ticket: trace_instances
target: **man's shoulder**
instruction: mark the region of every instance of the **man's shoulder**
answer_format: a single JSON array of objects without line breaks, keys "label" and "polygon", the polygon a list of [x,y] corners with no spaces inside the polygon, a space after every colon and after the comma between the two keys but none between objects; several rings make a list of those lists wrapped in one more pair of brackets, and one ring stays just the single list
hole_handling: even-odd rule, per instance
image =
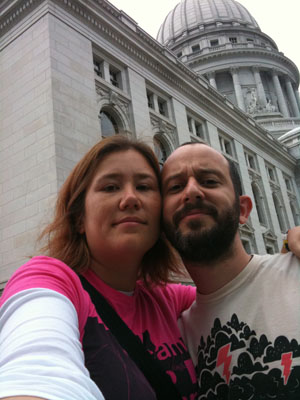
[{"label": "man's shoulder", "polygon": [[280,253],[274,254],[258,255],[254,255],[253,260],[253,265],[256,265],[257,269],[262,271],[275,273],[277,270],[278,272],[282,271],[286,274],[292,272],[300,272],[300,259],[290,252],[285,254]]}]

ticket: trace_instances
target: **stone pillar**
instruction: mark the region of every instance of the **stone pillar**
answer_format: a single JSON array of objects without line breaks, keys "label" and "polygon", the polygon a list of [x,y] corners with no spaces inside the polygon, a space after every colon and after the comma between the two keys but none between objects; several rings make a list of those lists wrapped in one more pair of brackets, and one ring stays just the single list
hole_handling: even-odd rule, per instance
[{"label": "stone pillar", "polygon": [[231,68],[230,71],[231,72],[234,86],[235,93],[237,101],[238,107],[245,111],[245,107],[243,95],[240,82],[237,68]]},{"label": "stone pillar", "polygon": [[153,94],[153,100],[154,110],[157,112],[159,112],[158,99],[157,95],[154,93]]},{"label": "stone pillar", "polygon": [[287,76],[285,77],[285,81],[288,97],[289,101],[291,105],[294,118],[295,117],[299,117],[300,115],[298,106],[297,102],[291,81],[289,77]]},{"label": "stone pillar", "polygon": [[103,79],[108,82],[110,83],[110,75],[109,64],[105,59],[103,62]]},{"label": "stone pillar", "polygon": [[295,89],[294,94],[295,92],[295,97],[298,105],[299,111],[300,109],[300,100],[299,93],[297,89]]},{"label": "stone pillar", "polygon": [[289,118],[289,113],[288,109],[284,96],[280,83],[278,75],[276,71],[274,70],[272,70],[272,76],[273,82],[278,100],[279,110],[283,115],[285,118]]},{"label": "stone pillar", "polygon": [[257,92],[258,96],[258,101],[260,106],[265,107],[267,103],[265,92],[258,67],[253,67],[253,72],[256,85]]},{"label": "stone pillar", "polygon": [[192,117],[190,121],[191,125],[192,133],[194,135],[196,135],[196,130],[195,121]]},{"label": "stone pillar", "polygon": [[210,85],[214,87],[217,91],[217,86],[215,78],[215,72],[211,72],[207,74],[209,81]]}]

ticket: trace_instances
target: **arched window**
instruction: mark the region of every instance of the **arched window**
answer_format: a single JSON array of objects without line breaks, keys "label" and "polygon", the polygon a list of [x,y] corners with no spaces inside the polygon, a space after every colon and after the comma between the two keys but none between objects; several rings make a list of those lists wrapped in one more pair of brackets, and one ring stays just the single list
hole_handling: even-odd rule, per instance
[{"label": "arched window", "polygon": [[267,226],[265,215],[263,203],[263,200],[259,191],[258,187],[254,184],[252,184],[252,187],[254,199],[258,216],[258,217],[260,224]]},{"label": "arched window", "polygon": [[101,129],[102,137],[106,137],[115,135],[115,134],[119,133],[119,128],[116,119],[106,110],[102,110],[100,113],[99,118],[100,116]]},{"label": "arched window", "polygon": [[160,166],[162,167],[167,158],[167,153],[163,145],[160,141],[155,138],[154,139],[154,150],[159,162]]},{"label": "arched window", "polygon": [[272,195],[275,208],[278,219],[279,225],[282,232],[285,232],[287,228],[286,227],[286,226],[283,213],[282,206],[277,196],[273,193]]}]

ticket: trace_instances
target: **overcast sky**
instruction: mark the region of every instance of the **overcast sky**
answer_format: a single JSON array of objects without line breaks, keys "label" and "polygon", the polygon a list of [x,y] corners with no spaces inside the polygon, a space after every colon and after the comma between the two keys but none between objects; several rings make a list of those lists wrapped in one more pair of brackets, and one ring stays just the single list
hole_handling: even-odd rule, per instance
[{"label": "overcast sky", "polygon": [[[279,51],[283,52],[285,56],[291,59],[297,66],[300,70],[300,0],[286,0],[282,1],[268,0],[239,0],[240,4],[244,5],[251,14],[256,20],[262,31],[272,38],[277,44]],[[177,0],[110,0],[111,3],[125,12],[137,22],[141,28],[155,38],[160,26],[169,12],[181,1]]]}]

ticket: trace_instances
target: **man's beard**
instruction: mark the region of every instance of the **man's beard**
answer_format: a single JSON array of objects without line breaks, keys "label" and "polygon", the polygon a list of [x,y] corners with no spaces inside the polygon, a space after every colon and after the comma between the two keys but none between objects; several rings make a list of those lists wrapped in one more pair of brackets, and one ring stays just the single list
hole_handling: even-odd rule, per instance
[{"label": "man's beard", "polygon": [[[204,262],[209,263],[224,258],[231,253],[234,238],[238,229],[240,211],[238,198],[232,206],[220,214],[215,206],[206,203],[201,200],[194,204],[187,203],[182,210],[176,213],[173,218],[173,224],[165,222],[164,226],[165,234],[171,243],[179,253],[184,261],[203,263]],[[192,220],[188,222],[188,227],[190,228],[190,232],[186,234],[182,234],[179,227],[179,222],[184,215],[193,209],[202,211],[210,215],[211,218],[215,220],[215,224],[210,228],[205,228],[202,220]]]}]

